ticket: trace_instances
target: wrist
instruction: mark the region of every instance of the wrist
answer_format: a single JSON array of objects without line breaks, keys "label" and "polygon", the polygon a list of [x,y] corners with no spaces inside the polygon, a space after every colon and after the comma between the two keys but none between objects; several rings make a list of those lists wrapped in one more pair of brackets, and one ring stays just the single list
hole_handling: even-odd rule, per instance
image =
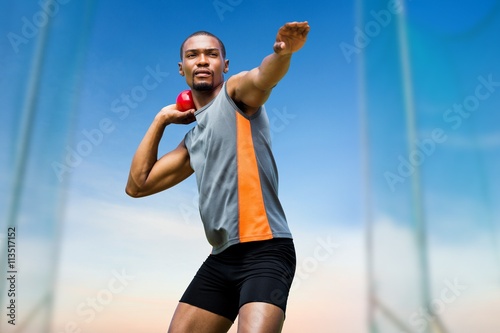
[{"label": "wrist", "polygon": [[276,51],[272,54],[273,58],[273,61],[280,63],[291,63],[292,53],[285,53],[285,51],[281,51],[276,52]]},{"label": "wrist", "polygon": [[278,56],[279,57],[284,59],[287,58],[291,58],[293,52],[288,52],[284,50],[280,49],[274,49],[274,55]]},{"label": "wrist", "polygon": [[156,115],[153,121],[153,124],[157,127],[161,129],[163,129],[170,124],[171,124],[171,122],[167,116],[168,115],[162,114],[161,113]]}]

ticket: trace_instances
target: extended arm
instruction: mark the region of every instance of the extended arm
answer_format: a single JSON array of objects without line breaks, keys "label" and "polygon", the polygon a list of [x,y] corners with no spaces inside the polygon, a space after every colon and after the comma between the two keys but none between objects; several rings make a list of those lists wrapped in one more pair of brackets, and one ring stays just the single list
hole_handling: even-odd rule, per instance
[{"label": "extended arm", "polygon": [[306,41],[310,28],[307,22],[293,22],[286,24],[279,29],[273,49],[273,53],[264,58],[260,66],[249,71],[240,73],[230,78],[227,84],[228,91],[232,99],[249,113],[255,112],[268,98],[273,88],[285,75],[289,68],[292,54],[302,48]]},{"label": "extended arm", "polygon": [[133,197],[140,197],[150,195],[162,191],[175,185],[190,176],[193,172],[189,162],[189,154],[182,141],[178,147],[158,159],[158,147],[166,126],[172,123],[191,123],[194,119],[193,110],[182,112],[175,110],[175,105],[171,105],[164,108],[159,112],[150,126],[139,146],[133,158],[126,188],[126,193]]}]

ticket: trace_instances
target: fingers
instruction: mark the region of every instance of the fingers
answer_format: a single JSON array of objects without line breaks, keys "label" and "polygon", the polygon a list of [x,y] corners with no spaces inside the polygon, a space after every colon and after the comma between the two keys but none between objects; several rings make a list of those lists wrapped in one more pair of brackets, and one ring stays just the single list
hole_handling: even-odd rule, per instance
[{"label": "fingers", "polygon": [[196,109],[192,109],[185,111],[180,111],[176,109],[176,105],[172,104],[165,107],[157,114],[157,117],[166,124],[187,124],[191,123],[196,120],[194,114]]},{"label": "fingers", "polygon": [[195,115],[194,116],[196,110],[194,109],[190,109],[190,110],[183,112],[181,112],[185,114],[183,118],[183,124],[188,124],[193,122],[196,120]]},{"label": "fingers", "polygon": [[310,28],[308,22],[304,21],[305,22],[289,22],[284,25],[280,28],[276,37],[276,41],[274,45],[274,51],[279,54],[290,54],[298,51],[303,46],[306,41]]},{"label": "fingers", "polygon": [[175,110],[173,113],[173,123],[182,124],[187,124],[191,123],[196,120],[194,115],[195,109],[189,109],[191,110],[183,111],[179,111]]},{"label": "fingers", "polygon": [[306,36],[310,30],[310,27],[307,21],[303,21],[305,22],[292,22],[286,23],[280,30],[284,33],[289,34],[296,34],[304,36]]}]

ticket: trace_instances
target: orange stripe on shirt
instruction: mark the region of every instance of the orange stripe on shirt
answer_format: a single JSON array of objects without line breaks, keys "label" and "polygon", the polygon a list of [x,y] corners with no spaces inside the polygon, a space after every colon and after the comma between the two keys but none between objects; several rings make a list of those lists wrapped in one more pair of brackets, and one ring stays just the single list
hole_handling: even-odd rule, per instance
[{"label": "orange stripe on shirt", "polygon": [[252,138],[251,125],[250,121],[236,111],[237,153],[238,200],[239,212],[239,234],[240,242],[247,242],[261,240],[271,239],[272,235],[265,208],[256,157]]}]

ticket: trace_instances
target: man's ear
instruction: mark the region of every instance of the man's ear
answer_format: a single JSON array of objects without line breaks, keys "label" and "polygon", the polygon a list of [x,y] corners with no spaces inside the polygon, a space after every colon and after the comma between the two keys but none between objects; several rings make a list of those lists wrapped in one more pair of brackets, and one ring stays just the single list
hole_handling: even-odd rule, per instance
[{"label": "man's ear", "polygon": [[178,63],[179,69],[179,73],[181,76],[185,76],[184,70],[183,69],[182,62],[180,62]]},{"label": "man's ear", "polygon": [[227,58],[224,62],[224,67],[223,72],[226,73],[229,71],[229,61]]}]

